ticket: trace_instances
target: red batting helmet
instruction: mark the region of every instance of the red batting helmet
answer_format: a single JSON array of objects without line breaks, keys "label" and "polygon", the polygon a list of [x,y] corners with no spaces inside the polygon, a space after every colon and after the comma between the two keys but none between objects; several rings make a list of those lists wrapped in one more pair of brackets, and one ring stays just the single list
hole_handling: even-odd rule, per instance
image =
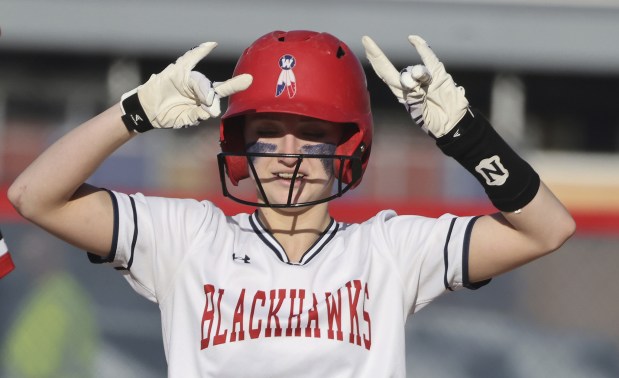
[{"label": "red batting helmet", "polygon": [[[334,160],[334,170],[341,181],[354,187],[359,183],[368,162],[372,142],[373,124],[368,90],[364,71],[359,61],[347,45],[330,34],[299,30],[301,31],[274,31],[261,37],[245,50],[237,63],[233,75],[247,73],[253,75],[253,81],[249,88],[230,96],[227,111],[222,117],[220,128],[220,141],[222,152],[245,152],[243,132],[243,115],[254,113],[287,113],[311,117],[336,123],[354,125],[343,139],[336,149],[335,155],[358,156],[361,166],[350,161]],[[237,186],[239,180],[249,177],[247,157],[241,156],[225,156],[226,172],[232,183]]]}]

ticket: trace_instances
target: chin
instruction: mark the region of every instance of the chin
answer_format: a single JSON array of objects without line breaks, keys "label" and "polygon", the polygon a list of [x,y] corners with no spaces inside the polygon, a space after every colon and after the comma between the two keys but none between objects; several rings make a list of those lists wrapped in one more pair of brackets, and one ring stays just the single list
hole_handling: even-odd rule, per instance
[{"label": "chin", "polygon": [[[327,195],[323,196],[306,196],[302,195],[292,201],[292,207],[282,208],[276,208],[277,210],[281,210],[282,212],[295,213],[301,212],[318,205],[295,206],[295,204],[316,201],[328,197]],[[287,203],[288,197],[287,193],[284,195],[278,196],[274,196],[269,198],[269,202],[272,204],[283,204]],[[263,200],[262,203],[266,203]]]}]

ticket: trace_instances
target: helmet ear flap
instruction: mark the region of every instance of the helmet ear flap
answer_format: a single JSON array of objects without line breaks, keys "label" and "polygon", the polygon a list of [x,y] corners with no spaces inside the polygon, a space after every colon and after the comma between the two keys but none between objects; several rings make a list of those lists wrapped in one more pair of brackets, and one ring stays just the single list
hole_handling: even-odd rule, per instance
[{"label": "helmet ear flap", "polygon": [[248,168],[247,170],[248,165],[247,158],[239,156],[225,156],[227,172],[229,178],[231,182],[234,186],[237,186],[240,180],[249,177]]},{"label": "helmet ear flap", "polygon": [[[220,133],[222,135],[222,139],[220,139],[220,145],[222,152],[242,152],[245,150],[244,125],[244,116],[239,116],[228,119],[221,123],[220,128],[221,128]],[[249,177],[248,165],[247,158],[243,156],[225,156],[227,173],[231,183],[236,187],[241,180]]]},{"label": "helmet ear flap", "polygon": [[[369,146],[365,145],[365,136],[356,124],[348,123],[343,125],[344,129],[343,136],[336,150],[337,155],[351,156],[357,158],[341,161],[338,159],[334,159],[334,170],[339,180],[346,184],[353,184],[352,188],[356,187],[360,182],[365,167],[369,158],[370,152]],[[340,167],[343,163],[344,167]],[[340,178],[340,171],[342,174]]]}]

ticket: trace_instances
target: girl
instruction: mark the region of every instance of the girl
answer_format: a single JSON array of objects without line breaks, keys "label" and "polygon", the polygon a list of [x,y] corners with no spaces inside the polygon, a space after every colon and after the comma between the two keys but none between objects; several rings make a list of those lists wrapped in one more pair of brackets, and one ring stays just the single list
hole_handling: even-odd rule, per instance
[{"label": "girl", "polygon": [[[361,64],[345,44],[329,34],[306,31],[274,32],[259,38],[241,55],[232,80],[214,84],[192,68],[217,45],[209,41],[190,51],[142,85],[122,97],[121,102],[66,134],[20,175],[9,189],[9,199],[24,217],[66,241],[88,251],[92,262],[109,263],[121,272],[136,291],[159,305],[170,377],[343,376],[350,377],[405,376],[404,329],[406,318],[445,292],[462,288],[478,288],[494,277],[556,250],[575,230],[573,219],[526,162],[513,152],[480,114],[470,109],[463,90],[456,85],[422,38],[408,37],[425,63],[398,72],[370,38],[362,38],[370,64],[419,124],[446,154],[455,158],[478,179],[500,212],[478,217],[459,217],[448,214],[434,219],[386,210],[359,225],[338,222],[329,215],[328,201],[359,185],[370,156],[373,129],[369,97]],[[220,113],[220,98],[232,96],[221,124],[221,177],[225,194],[238,201],[256,205],[255,213],[226,216],[212,202],[126,194],[90,186],[84,182],[116,148],[151,128],[175,128],[193,126]],[[246,179],[254,180],[256,200],[238,197],[229,190],[225,177],[233,186]]]}]

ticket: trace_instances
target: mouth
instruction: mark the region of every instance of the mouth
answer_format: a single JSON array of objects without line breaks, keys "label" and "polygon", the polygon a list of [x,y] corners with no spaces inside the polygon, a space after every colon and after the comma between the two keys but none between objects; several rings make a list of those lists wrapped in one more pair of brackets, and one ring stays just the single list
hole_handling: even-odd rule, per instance
[{"label": "mouth", "polygon": [[[275,172],[274,175],[275,180],[286,189],[286,190],[290,188],[291,184],[298,189],[305,185],[306,181],[309,177],[299,171],[296,175],[291,172]],[[294,177],[294,182],[292,181]]]},{"label": "mouth", "polygon": [[[280,172],[275,174],[275,175],[277,178],[289,181],[290,181],[296,176],[292,173]],[[305,175],[301,173],[297,173],[295,180],[295,181],[304,179]]]}]

